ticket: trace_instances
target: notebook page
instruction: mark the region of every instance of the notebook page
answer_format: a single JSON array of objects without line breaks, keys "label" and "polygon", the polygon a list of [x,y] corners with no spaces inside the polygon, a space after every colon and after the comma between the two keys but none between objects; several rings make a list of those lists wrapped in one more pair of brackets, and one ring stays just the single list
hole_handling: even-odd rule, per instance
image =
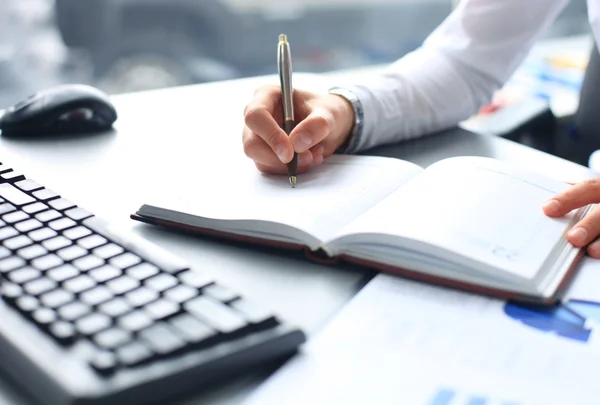
[{"label": "notebook page", "polygon": [[[291,359],[254,392],[244,405],[328,405],[332,404],[423,405],[464,405],[468,404],[503,405],[597,405],[600,394],[597,378],[600,367],[600,312],[586,312],[583,320],[562,318],[558,314],[530,313],[528,317],[519,317],[514,306],[503,301],[411,281],[381,273],[359,292],[324,329],[302,347],[300,353]],[[592,306],[600,306],[600,285],[596,285]],[[586,269],[585,264],[580,271],[582,275],[597,269]]]},{"label": "notebook page", "polygon": [[567,188],[568,184],[516,169],[503,162],[485,158],[461,157],[441,161],[427,168],[422,175],[410,182],[344,229],[340,234],[351,234],[371,232],[402,236],[426,242],[475,259],[486,264],[503,268],[511,275],[527,279],[533,278],[573,220],[573,214],[557,219],[547,217],[542,210],[543,203],[557,193]]},{"label": "notebook page", "polygon": [[[351,220],[387,196],[409,179],[422,171],[420,167],[402,160],[379,157],[335,155],[328,158],[319,166],[305,173],[299,174],[296,187],[292,188],[286,175],[265,175],[256,169],[248,158],[234,162],[235,166],[229,165],[225,171],[215,170],[215,176],[198,176],[193,188],[183,188],[176,184],[174,190],[161,192],[162,196],[149,200],[148,204],[207,218],[226,220],[254,220],[275,222],[295,227],[311,234],[322,240],[338,230]],[[231,230],[232,224],[223,222],[221,226]],[[252,223],[249,229],[256,229],[257,223]],[[263,225],[264,230],[268,230],[268,225]]]}]

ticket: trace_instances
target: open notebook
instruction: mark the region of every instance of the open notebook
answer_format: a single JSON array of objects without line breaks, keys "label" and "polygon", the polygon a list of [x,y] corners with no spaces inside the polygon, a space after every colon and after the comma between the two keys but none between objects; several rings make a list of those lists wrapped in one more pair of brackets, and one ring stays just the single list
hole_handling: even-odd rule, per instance
[{"label": "open notebook", "polygon": [[290,249],[305,249],[308,258],[334,264],[345,260],[383,271],[504,298],[553,303],[574,271],[583,251],[573,247],[565,238],[566,231],[585,215],[589,206],[558,219],[546,217],[541,207],[548,198],[568,187],[565,183],[490,158],[458,157],[442,160],[425,169],[403,160],[382,157],[333,155],[313,171],[299,175],[297,188],[291,188],[286,176],[264,175],[244,161],[218,175],[201,176],[194,189],[167,190],[139,208],[132,218],[151,224]]}]

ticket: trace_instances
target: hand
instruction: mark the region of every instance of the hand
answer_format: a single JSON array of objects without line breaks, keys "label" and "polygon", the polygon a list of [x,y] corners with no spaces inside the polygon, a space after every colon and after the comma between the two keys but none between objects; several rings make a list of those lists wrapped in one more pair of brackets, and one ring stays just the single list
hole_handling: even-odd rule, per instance
[{"label": "hand", "polygon": [[322,163],[323,158],[334,153],[346,140],[352,129],[354,121],[354,109],[343,97],[331,94],[321,94],[294,89],[294,103],[296,126],[289,136],[282,129],[282,116],[281,89],[276,86],[265,86],[258,89],[244,111],[245,125],[243,132],[243,144],[245,154],[254,161],[257,168],[263,172],[282,174],[287,174],[286,164],[292,160],[294,151],[298,153],[298,174]]},{"label": "hand", "polygon": [[[544,204],[543,209],[546,215],[553,217],[560,217],[565,215],[575,209],[591,204],[600,203],[600,178],[595,178],[574,185],[570,188],[558,194]],[[571,229],[567,235],[567,239],[576,247],[582,247],[587,246],[587,253],[594,258],[600,258],[600,223],[600,207],[595,207],[580,221]]]}]

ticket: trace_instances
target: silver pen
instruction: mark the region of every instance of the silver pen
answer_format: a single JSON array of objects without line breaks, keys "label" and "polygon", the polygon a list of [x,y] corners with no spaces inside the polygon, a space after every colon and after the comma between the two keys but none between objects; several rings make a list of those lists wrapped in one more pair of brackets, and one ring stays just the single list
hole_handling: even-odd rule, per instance
[{"label": "silver pen", "polygon": [[[290,46],[284,33],[279,36],[278,51],[278,67],[281,89],[283,112],[283,130],[289,135],[296,125],[294,118],[292,75],[292,68]],[[289,180],[293,188],[296,184],[298,157],[295,151],[293,158],[287,165]]]}]

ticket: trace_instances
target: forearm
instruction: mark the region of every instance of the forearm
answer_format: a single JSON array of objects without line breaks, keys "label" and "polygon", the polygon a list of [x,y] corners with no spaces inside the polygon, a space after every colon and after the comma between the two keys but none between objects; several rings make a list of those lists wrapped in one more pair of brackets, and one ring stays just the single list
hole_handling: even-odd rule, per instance
[{"label": "forearm", "polygon": [[364,113],[362,129],[356,136],[347,152],[354,152],[382,144],[401,141],[452,127],[473,114],[482,106],[490,101],[495,91],[500,88],[524,59],[537,37],[551,23],[568,0],[530,0],[526,5],[520,0],[463,0],[463,2],[425,42],[420,48],[400,59],[385,70],[349,87],[360,100]]}]

